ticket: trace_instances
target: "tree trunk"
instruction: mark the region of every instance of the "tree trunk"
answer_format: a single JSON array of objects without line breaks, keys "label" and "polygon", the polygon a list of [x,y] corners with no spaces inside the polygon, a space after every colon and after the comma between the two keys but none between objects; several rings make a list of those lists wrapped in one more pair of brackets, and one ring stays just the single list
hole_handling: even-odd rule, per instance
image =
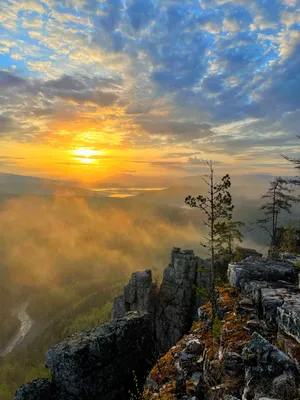
[{"label": "tree trunk", "polygon": [[210,175],[211,181],[210,187],[211,209],[211,227],[210,231],[211,249],[211,260],[210,283],[210,296],[212,308],[212,322],[215,319],[217,312],[216,296],[215,289],[215,260],[214,237],[214,224],[215,220],[214,199],[214,172],[212,166],[211,167]]}]

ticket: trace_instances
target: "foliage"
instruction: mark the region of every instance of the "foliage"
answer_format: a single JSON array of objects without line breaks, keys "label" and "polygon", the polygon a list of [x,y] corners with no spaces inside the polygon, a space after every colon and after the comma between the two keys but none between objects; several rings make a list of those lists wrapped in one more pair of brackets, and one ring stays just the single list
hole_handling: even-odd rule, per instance
[{"label": "foliage", "polygon": [[206,301],[209,300],[209,293],[207,289],[203,288],[199,288],[195,285],[193,285],[193,289],[195,290],[196,294],[196,296],[201,297],[199,298]]},{"label": "foliage", "polygon": [[244,226],[244,223],[240,221],[224,221],[216,223],[216,231],[218,235],[216,241],[216,248],[218,252],[219,258],[224,259],[231,260],[234,251],[235,243],[237,242],[242,243],[243,239],[243,236],[240,230],[240,228]]},{"label": "foliage", "polygon": [[292,253],[297,253],[297,230],[295,226],[294,227],[291,221],[290,221],[287,227],[284,231],[282,237],[280,241],[280,250],[285,252]]},{"label": "foliage", "polygon": [[270,182],[270,186],[268,190],[262,197],[262,199],[266,199],[266,201],[261,207],[261,211],[264,213],[265,217],[257,220],[257,224],[260,228],[264,230],[269,234],[271,241],[271,246],[277,246],[277,231],[280,213],[285,212],[290,213],[291,211],[293,201],[295,201],[295,197],[290,194],[292,191],[285,180],[279,177],[274,180]]},{"label": "foliage", "polygon": [[215,262],[216,240],[218,236],[217,223],[226,220],[231,220],[233,208],[231,195],[228,190],[231,186],[230,176],[227,174],[223,177],[219,183],[215,183],[215,174],[212,162],[208,162],[209,174],[203,177],[202,178],[208,188],[208,192],[207,196],[201,195],[197,197],[188,196],[185,200],[186,204],[193,208],[199,208],[206,217],[205,225],[209,230],[209,237],[206,237],[207,243],[202,245],[207,249],[211,260],[210,271],[210,291],[209,296],[212,307],[213,320],[217,310],[215,287],[215,279],[216,275],[215,270]]},{"label": "foliage", "polygon": [[[300,169],[300,158],[298,158],[286,156],[283,155],[284,158],[293,164],[294,164],[294,168],[298,170]],[[300,177],[292,177],[294,178],[289,178],[288,181],[291,184],[296,186],[300,186]],[[299,138],[300,138],[300,135],[296,136]]]},{"label": "foliage", "polygon": [[213,336],[215,339],[219,339],[221,334],[222,328],[223,325],[221,320],[217,317],[216,316],[213,322],[212,331]]}]

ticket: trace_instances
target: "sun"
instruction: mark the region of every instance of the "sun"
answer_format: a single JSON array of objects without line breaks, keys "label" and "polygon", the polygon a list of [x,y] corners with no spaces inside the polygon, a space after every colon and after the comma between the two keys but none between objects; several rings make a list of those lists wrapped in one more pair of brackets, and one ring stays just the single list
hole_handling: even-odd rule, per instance
[{"label": "sun", "polygon": [[86,148],[79,148],[74,150],[73,149],[73,154],[78,157],[81,157],[88,158],[104,153],[101,151],[97,151],[92,149]]},{"label": "sun", "polygon": [[72,150],[71,150],[74,159],[79,162],[83,164],[92,164],[96,162],[98,158],[99,155],[103,155],[105,151],[101,150],[95,150],[91,148],[86,148],[82,147]]}]

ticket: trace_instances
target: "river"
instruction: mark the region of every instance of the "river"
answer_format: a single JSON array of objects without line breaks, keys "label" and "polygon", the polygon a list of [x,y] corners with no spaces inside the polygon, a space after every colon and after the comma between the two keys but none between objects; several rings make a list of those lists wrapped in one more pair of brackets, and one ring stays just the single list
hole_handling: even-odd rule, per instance
[{"label": "river", "polygon": [[19,330],[13,337],[8,344],[3,350],[0,350],[0,356],[4,357],[12,351],[21,343],[32,327],[34,323],[34,322],[29,316],[26,311],[28,306],[28,302],[24,303],[22,303],[18,309],[14,310],[14,311],[17,315],[17,316],[21,323],[21,326]]}]

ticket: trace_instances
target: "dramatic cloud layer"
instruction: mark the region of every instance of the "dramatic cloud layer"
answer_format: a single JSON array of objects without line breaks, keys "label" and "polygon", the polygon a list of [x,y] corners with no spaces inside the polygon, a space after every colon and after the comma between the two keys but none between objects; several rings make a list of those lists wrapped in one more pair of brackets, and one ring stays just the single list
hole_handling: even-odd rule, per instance
[{"label": "dramatic cloud layer", "polygon": [[[141,165],[168,171],[175,169],[190,173],[197,171],[206,157],[245,170],[250,169],[275,171],[286,166],[280,159],[280,153],[293,154],[298,143],[300,108],[300,0],[64,0],[3,0],[0,12],[0,140],[65,149],[84,147],[106,150],[124,163],[124,168],[138,171]],[[125,163],[125,148],[135,161]]]}]

